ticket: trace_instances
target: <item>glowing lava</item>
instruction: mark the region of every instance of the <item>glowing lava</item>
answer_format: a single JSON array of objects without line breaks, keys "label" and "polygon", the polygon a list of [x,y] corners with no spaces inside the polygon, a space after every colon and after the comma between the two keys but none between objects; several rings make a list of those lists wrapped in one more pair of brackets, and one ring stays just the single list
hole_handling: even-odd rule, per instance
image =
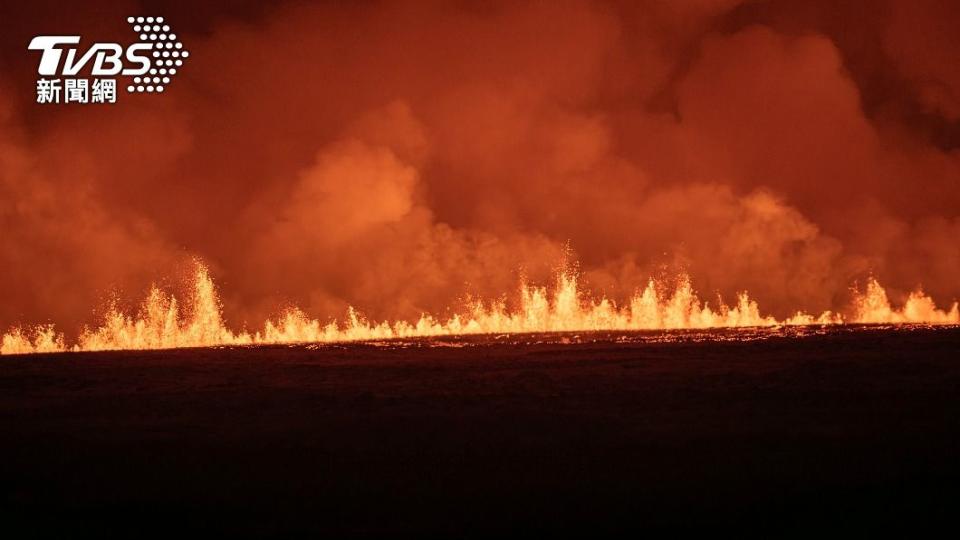
[{"label": "glowing lava", "polygon": [[261,330],[251,333],[246,331],[234,332],[225,325],[216,288],[205,267],[198,264],[188,313],[183,313],[177,299],[155,287],[151,289],[137,316],[127,315],[112,307],[99,327],[82,332],[76,344],[69,346],[51,324],[26,330],[17,327],[4,335],[0,344],[0,354],[16,354],[67,351],[136,350],[252,344],[314,343],[469,334],[577,331],[609,331],[689,329],[856,323],[893,323],[960,324],[957,302],[947,311],[937,308],[932,299],[919,291],[912,293],[901,310],[892,307],[882,286],[874,278],[869,281],[864,292],[855,294],[852,318],[848,322],[840,315],[828,311],[816,316],[800,312],[785,320],[761,315],[758,304],[743,292],[732,307],[721,303],[715,308],[700,300],[685,275],[671,291],[652,279],[622,307],[607,298],[592,299],[579,288],[576,273],[560,272],[553,288],[521,285],[519,306],[510,310],[503,301],[472,303],[463,314],[441,321],[425,313],[415,322],[369,322],[351,307],[343,324],[335,321],[324,324],[296,309],[287,310],[278,320],[266,321]]}]

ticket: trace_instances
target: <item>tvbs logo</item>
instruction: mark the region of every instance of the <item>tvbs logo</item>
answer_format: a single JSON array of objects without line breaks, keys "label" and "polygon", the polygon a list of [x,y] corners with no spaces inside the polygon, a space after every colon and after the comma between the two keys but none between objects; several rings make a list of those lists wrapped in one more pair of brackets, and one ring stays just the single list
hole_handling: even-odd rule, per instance
[{"label": "tvbs logo", "polygon": [[[129,93],[162,93],[182,66],[189,53],[162,17],[141,17],[127,17],[128,23],[138,35],[139,41],[125,47],[117,43],[95,43],[83,51],[80,47],[81,37],[74,35],[45,35],[33,37],[27,49],[41,51],[38,73],[41,77],[37,82],[37,103],[115,103],[117,99],[117,76],[130,78],[126,88]],[[78,77],[81,73],[89,74],[90,78]]]}]

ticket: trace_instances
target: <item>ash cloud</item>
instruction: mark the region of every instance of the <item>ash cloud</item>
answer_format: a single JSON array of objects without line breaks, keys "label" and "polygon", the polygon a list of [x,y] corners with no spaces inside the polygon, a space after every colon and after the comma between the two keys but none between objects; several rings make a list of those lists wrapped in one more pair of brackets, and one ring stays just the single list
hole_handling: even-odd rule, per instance
[{"label": "ash cloud", "polygon": [[[851,284],[873,274],[891,289],[894,299],[920,285],[942,303],[960,297],[960,110],[959,43],[951,38],[960,10],[948,2],[853,2],[707,1],[586,2],[471,4],[385,2],[319,5],[291,2],[268,8],[233,2],[198,13],[158,4],[79,8],[45,27],[43,2],[10,13],[18,29],[2,39],[0,91],[0,325],[55,321],[70,328],[89,322],[112,290],[138,293],[193,255],[207,260],[222,287],[228,321],[253,325],[291,303],[317,316],[340,316],[350,303],[374,317],[415,317],[425,310],[441,314],[465,295],[497,296],[514,291],[520,274],[544,282],[571,245],[590,288],[621,299],[651,275],[686,270],[705,297],[747,289],[771,314],[843,308]],[[65,29],[108,38],[123,30],[125,14],[146,8],[176,23],[191,59],[163,96],[124,96],[115,107],[55,108],[33,104],[36,60],[25,48],[30,35]]]}]

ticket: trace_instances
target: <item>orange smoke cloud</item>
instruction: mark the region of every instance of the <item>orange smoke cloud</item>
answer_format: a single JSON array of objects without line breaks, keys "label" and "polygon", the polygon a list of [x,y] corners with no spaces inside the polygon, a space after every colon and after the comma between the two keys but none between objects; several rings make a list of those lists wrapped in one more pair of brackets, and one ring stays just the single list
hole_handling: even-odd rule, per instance
[{"label": "orange smoke cloud", "polygon": [[903,310],[920,286],[935,304],[949,307],[960,294],[960,164],[955,40],[947,39],[958,10],[939,2],[865,2],[867,10],[824,2],[646,2],[501,3],[478,8],[448,3],[283,4],[268,8],[216,2],[194,13],[158,6],[190,45],[192,59],[163,96],[126,96],[114,107],[49,109],[32,103],[36,66],[23,37],[64,27],[105,37],[122,31],[127,10],[114,7],[116,28],[83,9],[45,20],[43,3],[11,10],[12,32],[1,40],[0,112],[0,328],[56,322],[72,340],[84,325],[98,325],[112,299],[132,305],[151,284],[198,255],[222,285],[223,317],[254,329],[294,304],[322,322],[358,305],[371,320],[417,320],[425,312],[445,321],[464,296],[494,299],[515,288],[520,276],[545,284],[568,244],[576,250],[583,290],[627,304],[651,276],[689,274],[693,290],[730,299],[746,289],[768,316],[783,322],[797,311],[855,314],[851,284],[877,275],[891,304]]}]

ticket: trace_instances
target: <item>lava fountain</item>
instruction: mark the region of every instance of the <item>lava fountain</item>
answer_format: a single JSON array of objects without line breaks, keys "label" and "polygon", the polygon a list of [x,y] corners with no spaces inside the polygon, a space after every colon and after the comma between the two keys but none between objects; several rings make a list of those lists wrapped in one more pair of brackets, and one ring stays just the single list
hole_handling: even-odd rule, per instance
[{"label": "lava fountain", "polygon": [[593,298],[580,288],[575,271],[560,271],[552,288],[521,284],[519,305],[510,310],[503,300],[471,302],[463,312],[444,321],[425,313],[416,321],[370,322],[351,306],[344,321],[320,322],[296,308],[287,309],[277,320],[267,320],[257,332],[231,330],[225,323],[217,290],[207,268],[198,262],[188,303],[192,308],[184,310],[176,298],[153,285],[136,315],[125,314],[113,306],[98,327],[85,329],[74,344],[67,344],[65,336],[50,325],[12,329],[1,337],[0,354],[16,354],[73,351],[140,350],[258,344],[322,343],[469,334],[508,334],[538,332],[661,330],[760,327],[862,323],[902,324],[906,323],[960,324],[957,302],[948,310],[939,309],[930,297],[916,290],[899,309],[892,306],[884,288],[872,277],[863,291],[855,291],[850,319],[829,311],[816,315],[799,311],[785,320],[763,315],[757,302],[745,292],[740,293],[735,304],[728,306],[721,301],[714,307],[700,300],[687,276],[681,276],[673,288],[651,279],[621,306],[606,297]]}]

